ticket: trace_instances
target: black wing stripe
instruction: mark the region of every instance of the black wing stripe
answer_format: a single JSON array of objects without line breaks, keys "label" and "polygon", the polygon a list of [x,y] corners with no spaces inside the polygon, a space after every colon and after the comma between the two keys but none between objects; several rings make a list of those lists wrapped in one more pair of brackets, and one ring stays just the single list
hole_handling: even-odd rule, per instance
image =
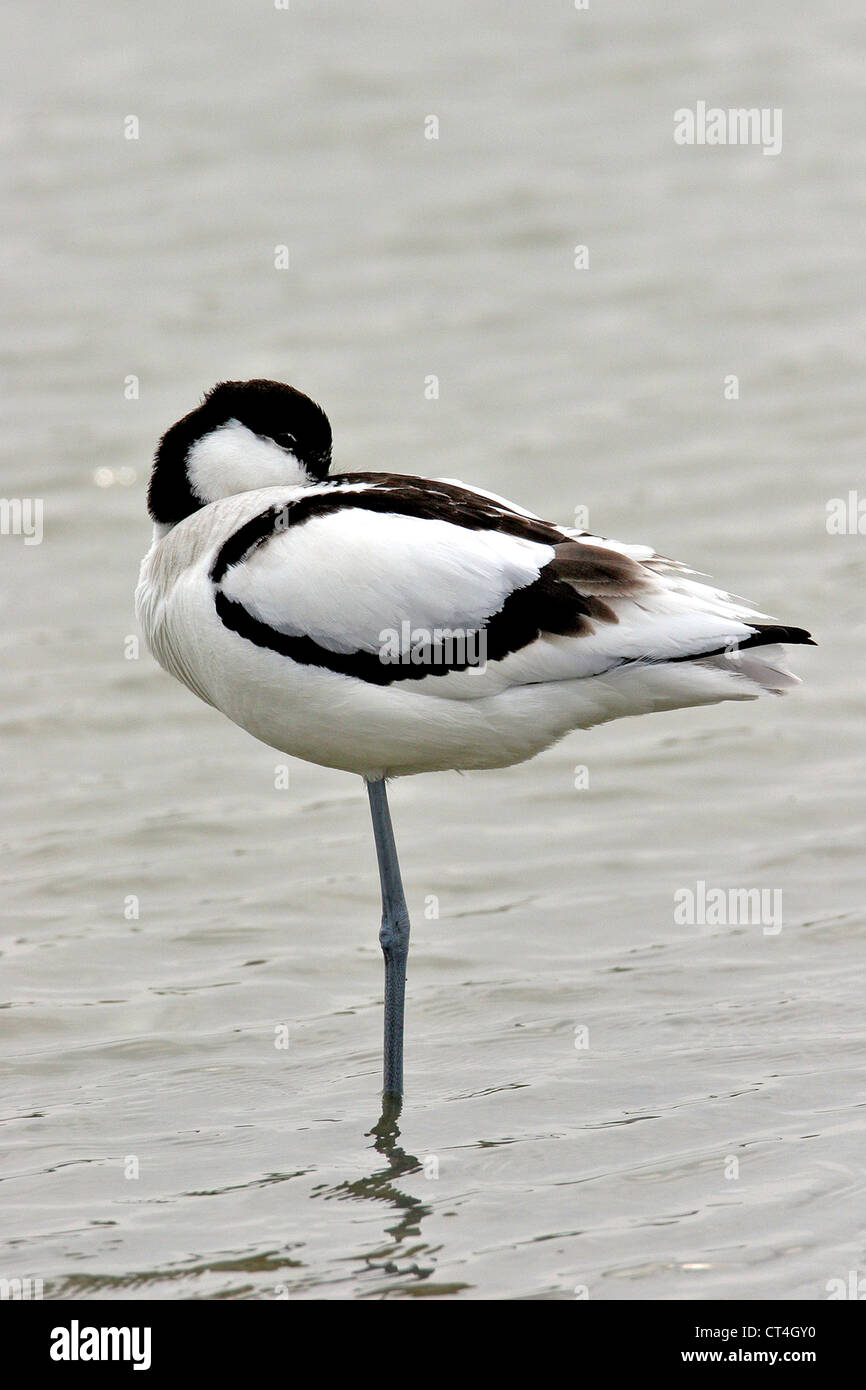
[{"label": "black wing stripe", "polygon": [[[356,492],[324,491],[262,512],[243,525],[222,546],[211,569],[217,612],[225,627],[258,646],[275,651],[303,665],[313,665],[379,685],[464,670],[478,662],[479,651],[485,661],[498,661],[532,643],[543,634],[575,637],[593,632],[597,622],[616,623],[618,617],[600,595],[624,594],[645,581],[638,565],[614,551],[563,541],[561,532],[550,524],[485,507],[482,499],[450,485],[436,485],[437,491],[407,484],[401,477],[399,486],[370,488]],[[378,653],[362,651],[343,653],[332,651],[309,636],[281,633],[218,588],[228,571],[279,531],[348,507],[446,521],[476,530],[498,530],[555,546],[555,556],[534,581],[512,592],[483,626],[483,644],[433,642],[428,651],[401,662],[383,660]],[[579,592],[578,582],[590,592]]]},{"label": "black wing stripe", "polygon": [[[617,623],[619,618],[607,599],[636,595],[654,579],[642,565],[619,552],[575,541],[565,541],[557,526],[505,510],[455,485],[408,479],[402,475],[345,475],[337,481],[369,484],[359,491],[328,489],[264,511],[239,528],[222,546],[211,568],[216,610],[224,626],[257,646],[274,651],[302,665],[312,665],[379,686],[462,670],[477,664],[479,649],[486,661],[498,661],[528,646],[543,635],[577,637],[595,632],[597,623]],[[420,658],[396,662],[367,651],[335,652],[307,635],[292,635],[277,631],[219,589],[228,571],[276,534],[312,519],[347,508],[446,521],[470,530],[495,530],[554,547],[554,556],[534,581],[512,592],[483,626],[483,646],[434,642]],[[804,629],[767,624],[754,625],[753,635],[737,644],[737,650],[776,642],[811,643]],[[726,654],[729,647],[664,660],[685,661]],[[606,670],[625,664],[625,659],[612,661]]]}]

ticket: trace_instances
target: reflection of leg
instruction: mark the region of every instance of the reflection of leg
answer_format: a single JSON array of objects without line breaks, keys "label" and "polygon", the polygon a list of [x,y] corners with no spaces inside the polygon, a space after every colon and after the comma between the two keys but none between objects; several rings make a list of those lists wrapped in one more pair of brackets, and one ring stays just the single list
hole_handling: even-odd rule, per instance
[{"label": "reflection of leg", "polygon": [[383,1091],[385,1099],[399,1100],[403,1093],[403,1045],[405,986],[410,926],[390,816],[384,779],[367,783],[376,846],[382,897],[382,919],[379,937],[385,964],[384,1042]]}]

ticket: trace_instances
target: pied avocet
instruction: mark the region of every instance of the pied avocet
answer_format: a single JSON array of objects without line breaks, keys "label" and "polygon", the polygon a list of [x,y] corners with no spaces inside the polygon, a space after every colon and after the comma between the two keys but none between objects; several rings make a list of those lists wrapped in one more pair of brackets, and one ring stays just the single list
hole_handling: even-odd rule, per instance
[{"label": "pied avocet", "polygon": [[150,650],[166,670],[252,735],[284,753],[362,776],[369,794],[382,892],[381,944],[385,962],[384,1091],[391,1098],[402,1095],[404,998],[409,924],[385,790],[388,777],[438,770],[499,768],[528,759],[570,731],[628,715],[780,693],[797,681],[784,667],[779,643],[811,643],[801,628],[781,626],[743,602],[692,577],[694,572],[642,545],[624,544],[542,520],[518,505],[461,483],[388,473],[330,474],[332,434],[325,411],[303,394],[281,382],[222,382],[163,436],[157,450],[147,497],[155,535],[141,568],[135,603]]}]

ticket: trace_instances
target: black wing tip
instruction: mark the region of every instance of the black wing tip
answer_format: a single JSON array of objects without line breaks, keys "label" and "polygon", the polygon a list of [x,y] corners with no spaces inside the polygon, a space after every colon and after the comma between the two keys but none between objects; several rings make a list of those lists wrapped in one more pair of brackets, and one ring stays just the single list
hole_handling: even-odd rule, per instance
[{"label": "black wing tip", "polygon": [[774,643],[784,643],[794,645],[808,645],[817,646],[818,644],[808,631],[799,627],[771,624],[756,624],[754,636],[739,644],[741,647],[766,645]]}]

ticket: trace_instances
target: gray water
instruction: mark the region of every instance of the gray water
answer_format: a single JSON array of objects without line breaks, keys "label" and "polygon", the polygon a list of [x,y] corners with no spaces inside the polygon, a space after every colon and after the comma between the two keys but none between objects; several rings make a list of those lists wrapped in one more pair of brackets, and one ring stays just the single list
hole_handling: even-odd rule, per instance
[{"label": "gray water", "polygon": [[[44,499],[44,541],[3,535],[2,764],[2,1277],[43,1278],[46,1297],[116,1297],[827,1298],[828,1281],[864,1272],[863,535],[827,532],[827,501],[862,489],[863,275],[862,5],[846,0],[819,11],[771,0],[711,4],[421,3],[133,3],[40,7],[6,4],[3,378],[6,412],[3,496]],[[788,698],[667,714],[574,735],[530,764],[498,773],[417,777],[394,785],[392,807],[414,921],[408,1004],[407,1101],[396,1131],[377,1124],[382,990],[375,868],[363,786],[347,775],[287,762],[198,702],[133,648],[132,588],[149,536],[143,493],[155,438],[217,379],[254,375],[286,379],[322,400],[334,424],[337,465],[465,477],[565,523],[586,506],[591,528],[676,554],[783,619],[812,628],[821,646],[791,653],[805,684]],[[784,148],[676,146],[672,112],[697,103],[782,108]],[[680,925],[674,895],[698,884],[762,890],[782,906],[782,924]]]}]

